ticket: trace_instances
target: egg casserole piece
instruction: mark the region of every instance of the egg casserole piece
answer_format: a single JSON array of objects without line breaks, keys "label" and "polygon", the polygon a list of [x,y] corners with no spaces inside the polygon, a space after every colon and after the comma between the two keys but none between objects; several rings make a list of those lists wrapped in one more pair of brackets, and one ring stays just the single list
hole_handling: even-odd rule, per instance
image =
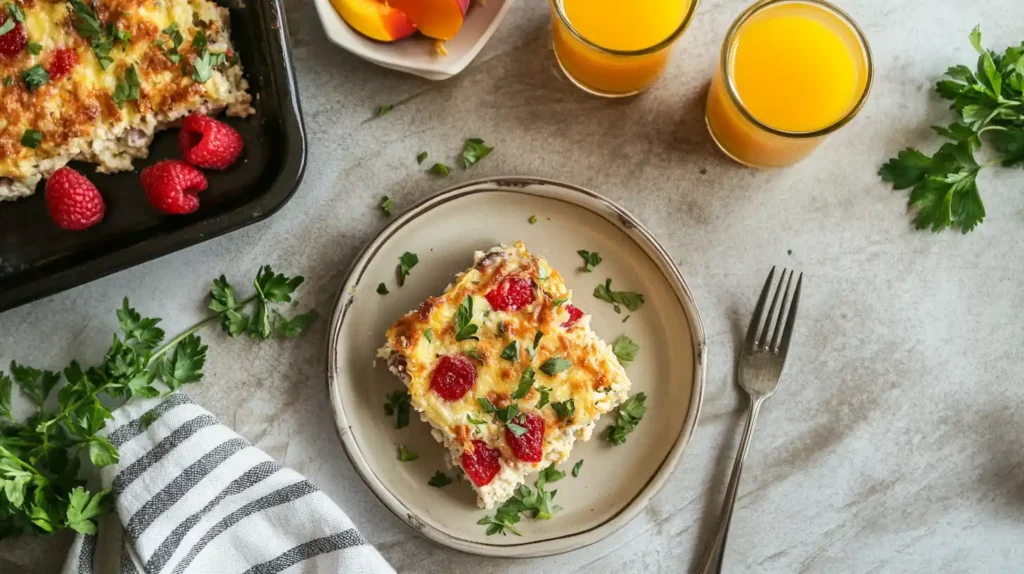
[{"label": "egg casserole piece", "polygon": [[631,383],[611,348],[590,329],[590,317],[571,304],[571,295],[562,278],[544,259],[531,255],[521,241],[513,245],[476,253],[474,266],[459,275],[441,296],[427,298],[418,309],[404,315],[386,332],[387,342],[377,353],[406,384],[412,405],[433,428],[432,435],[448,448],[452,467],[462,468],[478,495],[478,506],[490,509],[510,498],[528,474],[567,460],[575,440],[588,441],[599,417],[626,400]]},{"label": "egg casserole piece", "polygon": [[[38,182],[73,159],[96,163],[100,172],[132,170],[132,159],[146,157],[155,132],[170,126],[192,112],[211,114],[226,111],[229,116],[246,116],[254,112],[243,71],[230,41],[228,10],[209,0],[2,0],[0,8],[0,48],[17,53],[0,53],[0,200],[9,200],[32,194]],[[16,39],[20,35],[27,36],[27,42]]]}]

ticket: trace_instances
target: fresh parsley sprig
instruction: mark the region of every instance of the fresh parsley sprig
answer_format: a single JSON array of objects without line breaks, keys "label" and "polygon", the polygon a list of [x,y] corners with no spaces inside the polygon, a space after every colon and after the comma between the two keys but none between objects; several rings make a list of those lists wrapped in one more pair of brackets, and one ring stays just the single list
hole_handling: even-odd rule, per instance
[{"label": "fresh parsley sprig", "polygon": [[[915,211],[914,222],[917,229],[930,229],[935,232],[956,226],[963,234],[975,229],[984,219],[986,213],[977,184],[977,176],[982,169],[998,164],[1024,167],[1024,43],[1006,48],[1002,54],[982,48],[980,27],[975,27],[968,38],[979,55],[975,72],[965,65],[952,66],[936,86],[939,96],[952,102],[950,108],[958,118],[947,126],[932,126],[937,134],[953,141],[942,145],[934,155],[929,156],[914,148],[906,148],[880,168],[879,175],[896,190],[911,189],[909,205]],[[982,147],[982,134],[998,156],[991,162],[980,164],[974,159],[974,152]]]},{"label": "fresh parsley sprig", "polygon": [[[271,311],[274,305],[293,302],[292,295],[304,281],[303,276],[290,277],[274,272],[270,266],[261,266],[253,283],[255,290],[254,294],[240,301],[236,300],[235,290],[223,275],[213,281],[210,294],[212,299],[208,307],[217,314],[214,318],[219,318],[225,332],[235,339],[246,332],[253,338],[266,340],[276,333],[279,337],[294,338],[302,334],[317,316],[314,310],[287,317],[277,310]],[[253,311],[251,315],[245,311],[252,305]]]},{"label": "fresh parsley sprig", "polygon": [[565,473],[556,469],[551,465],[539,473],[534,489],[524,484],[517,487],[515,494],[499,507],[493,516],[489,515],[479,519],[478,524],[487,526],[485,532],[487,536],[498,534],[506,535],[510,533],[521,537],[523,533],[515,527],[521,521],[522,515],[543,520],[550,519],[563,508],[553,503],[557,490],[545,491],[546,484],[564,478]]},{"label": "fresh parsley sprig", "polygon": [[617,446],[625,444],[627,435],[633,432],[641,420],[646,411],[645,403],[646,399],[645,393],[641,392],[627,399],[627,400],[620,405],[616,420],[616,424],[608,428],[606,435],[606,439],[614,445]]}]

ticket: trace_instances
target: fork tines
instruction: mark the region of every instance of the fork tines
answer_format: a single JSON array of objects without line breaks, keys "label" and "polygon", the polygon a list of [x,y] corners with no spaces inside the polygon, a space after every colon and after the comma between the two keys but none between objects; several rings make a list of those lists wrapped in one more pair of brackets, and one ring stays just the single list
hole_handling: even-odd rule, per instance
[{"label": "fork tines", "polygon": [[[773,280],[777,268],[773,267],[767,278],[757,303],[747,335],[746,346],[751,351],[785,352],[790,342],[798,306],[802,282],[802,273],[799,274],[795,289],[791,290],[794,271],[783,268],[777,283]],[[774,293],[770,305],[765,316],[765,305],[774,284]]]}]

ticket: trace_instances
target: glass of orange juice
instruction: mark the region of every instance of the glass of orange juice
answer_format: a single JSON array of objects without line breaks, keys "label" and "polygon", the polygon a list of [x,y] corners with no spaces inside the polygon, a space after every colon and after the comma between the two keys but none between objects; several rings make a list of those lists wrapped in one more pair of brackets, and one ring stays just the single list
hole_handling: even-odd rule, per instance
[{"label": "glass of orange juice", "polygon": [[873,69],[869,46],[864,34],[848,15],[836,7],[822,0],[766,0],[750,7],[733,23],[722,46],[720,66],[711,82],[706,109],[706,121],[710,134],[721,150],[738,162],[756,167],[775,167],[793,164],[809,155],[826,135],[837,130],[853,119],[865,103],[872,83]]},{"label": "glass of orange juice", "polygon": [[639,93],[655,82],[664,69],[673,45],[686,30],[699,0],[549,0],[553,16],[553,46],[558,63],[568,78],[582,89],[595,95],[607,97],[624,97]]}]

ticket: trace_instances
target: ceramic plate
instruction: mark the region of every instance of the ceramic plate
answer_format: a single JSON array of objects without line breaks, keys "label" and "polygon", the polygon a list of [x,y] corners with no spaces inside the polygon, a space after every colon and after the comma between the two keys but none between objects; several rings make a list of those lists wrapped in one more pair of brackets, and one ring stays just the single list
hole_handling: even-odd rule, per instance
[{"label": "ceramic plate", "polygon": [[467,14],[462,27],[453,39],[445,43],[447,57],[437,54],[434,40],[417,34],[412,37],[393,42],[380,42],[367,38],[348,26],[333,7],[330,0],[315,0],[317,11],[326,34],[331,41],[363,59],[384,67],[416,75],[432,80],[443,80],[458,74],[474,59],[493,34],[511,6],[513,0],[489,0],[485,2],[475,2]]},{"label": "ceramic plate", "polygon": [[[594,543],[619,529],[642,510],[675,468],[696,424],[704,386],[705,338],[693,298],[669,256],[637,221],[622,208],[592,192],[569,185],[532,178],[503,178],[463,184],[426,200],[400,216],[363,250],[346,279],[333,315],[327,360],[329,393],[343,447],[355,468],[374,494],[402,520],[432,540],[461,551],[495,556],[528,557],[561,553]],[[473,252],[520,240],[559,271],[574,294],[573,303],[593,316],[592,328],[608,342],[626,333],[641,346],[636,360],[625,368],[633,384],[631,394],[646,392],[648,411],[625,445],[615,447],[602,438],[605,429],[615,421],[612,412],[600,419],[590,442],[577,442],[570,459],[560,467],[568,476],[554,485],[561,511],[548,521],[522,520],[523,536],[487,536],[477,521],[488,512],[476,507],[474,491],[459,481],[439,490],[426,484],[437,470],[445,470],[443,447],[431,437],[429,426],[414,415],[410,426],[398,430],[383,409],[387,392],[404,388],[400,381],[374,358],[389,325],[428,296],[440,294],[456,275],[473,264]],[[640,291],[647,303],[635,313],[616,313],[611,305],[592,297],[593,289],[611,277],[614,289]],[[419,261],[401,289],[395,283],[399,256],[406,251],[418,253]],[[582,270],[579,249],[599,252],[604,260],[591,274]],[[418,460],[402,463],[395,455],[400,443],[420,454]],[[567,473],[580,458],[586,460],[578,479]],[[387,283],[391,294],[382,297],[375,291],[380,282]]]}]

